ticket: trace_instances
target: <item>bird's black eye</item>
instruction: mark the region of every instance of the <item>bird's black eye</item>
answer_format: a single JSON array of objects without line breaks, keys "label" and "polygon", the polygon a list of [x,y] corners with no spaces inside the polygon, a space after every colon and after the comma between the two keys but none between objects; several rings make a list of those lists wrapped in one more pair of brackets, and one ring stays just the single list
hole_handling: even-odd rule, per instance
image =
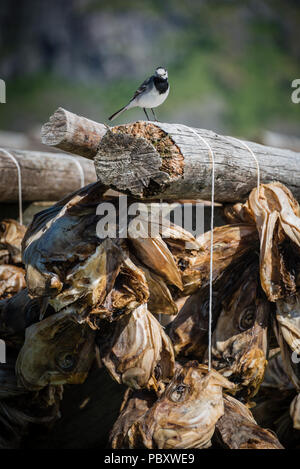
[{"label": "bird's black eye", "polygon": [[184,400],[186,396],[189,389],[189,387],[183,384],[178,384],[173,390],[170,396],[171,400],[174,402],[179,402]]},{"label": "bird's black eye", "polygon": [[69,353],[64,353],[66,354],[61,354],[57,359],[57,363],[60,368],[64,371],[71,371],[75,368],[76,364],[76,357],[73,355]]},{"label": "bird's black eye", "polygon": [[255,321],[255,308],[254,306],[248,308],[241,313],[239,320],[239,326],[240,330],[246,330],[252,327]]},{"label": "bird's black eye", "polygon": [[6,229],[6,225],[4,223],[0,223],[0,234],[1,234],[5,233]]}]

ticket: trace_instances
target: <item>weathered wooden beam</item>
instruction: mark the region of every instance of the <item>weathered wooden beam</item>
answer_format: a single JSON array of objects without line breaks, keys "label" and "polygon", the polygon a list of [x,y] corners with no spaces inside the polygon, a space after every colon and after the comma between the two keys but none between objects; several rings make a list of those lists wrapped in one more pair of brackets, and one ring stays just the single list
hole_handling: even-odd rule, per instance
[{"label": "weathered wooden beam", "polygon": [[31,151],[9,150],[0,148],[0,202],[13,202],[18,200],[18,174],[16,165],[8,155],[7,152],[15,158],[20,166],[22,183],[22,197],[24,201],[56,201],[64,197],[68,194],[80,188],[82,184],[86,185],[96,181],[96,177],[93,162],[83,158],[75,157],[62,153],[51,153]]},{"label": "weathered wooden beam", "polygon": [[[209,200],[211,196],[211,171],[212,165],[211,156],[207,144],[213,149],[215,163],[215,200],[219,202],[233,202],[245,199],[249,193],[257,183],[257,168],[253,156],[244,143],[236,139],[219,135],[214,132],[202,129],[193,129],[180,124],[166,124],[155,122],[137,122],[132,124],[118,126],[108,130],[101,140],[95,162],[95,166],[98,179],[106,185],[116,190],[128,193],[135,197],[146,198],[182,199],[189,198]],[[272,181],[279,181],[289,188],[297,199],[300,200],[300,154],[292,151],[269,147],[250,142],[245,143],[254,153],[259,162],[262,183],[268,183]]]},{"label": "weathered wooden beam", "polygon": [[107,130],[106,126],[70,112],[62,108],[58,108],[50,118],[48,122],[43,125],[41,132],[42,143],[58,148],[67,152],[73,153],[91,159],[96,155],[98,146],[101,139]]}]

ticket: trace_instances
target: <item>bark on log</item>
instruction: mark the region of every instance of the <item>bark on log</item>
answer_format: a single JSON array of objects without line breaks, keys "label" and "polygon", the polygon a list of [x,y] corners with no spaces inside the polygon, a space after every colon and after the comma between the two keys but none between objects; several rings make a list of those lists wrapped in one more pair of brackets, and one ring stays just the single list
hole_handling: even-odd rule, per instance
[{"label": "bark on log", "polygon": [[[95,159],[95,166],[98,179],[108,186],[136,197],[147,198],[181,199],[186,198],[211,199],[211,157],[207,145],[195,135],[192,129],[180,124],[173,124],[137,122],[136,123],[114,127],[105,134],[100,143],[99,150]],[[201,129],[194,129],[199,136],[205,139],[214,152],[215,164],[215,200],[219,202],[234,202],[244,200],[257,183],[257,170],[255,161],[249,150],[239,140],[218,135],[214,132]],[[262,184],[278,180],[288,187],[299,201],[300,199],[300,153],[265,146],[250,142],[246,142],[259,160]]]},{"label": "bark on log", "polygon": [[98,146],[101,139],[107,131],[107,127],[106,126],[70,112],[62,108],[58,108],[46,124],[43,125],[41,132],[42,143],[53,146],[65,151],[83,156],[87,158],[91,159],[96,155]]},{"label": "bark on log", "polygon": [[[84,186],[96,180],[95,170],[92,162],[84,158],[74,158],[69,155],[61,153],[51,153],[15,150],[6,150],[13,155],[20,165],[22,182],[22,196],[24,201],[56,201],[62,198],[81,187],[81,174],[80,165],[84,174]],[[18,200],[18,178],[17,167],[4,150],[0,149],[0,202],[13,202]]]}]

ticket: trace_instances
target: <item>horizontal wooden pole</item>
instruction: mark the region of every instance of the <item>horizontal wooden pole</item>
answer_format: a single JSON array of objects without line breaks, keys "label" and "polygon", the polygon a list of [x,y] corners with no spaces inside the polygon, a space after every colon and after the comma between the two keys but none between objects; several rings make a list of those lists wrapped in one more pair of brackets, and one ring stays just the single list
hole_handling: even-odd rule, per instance
[{"label": "horizontal wooden pole", "polygon": [[41,132],[42,143],[58,148],[67,152],[73,153],[91,159],[96,155],[98,146],[101,139],[106,132],[108,127],[102,124],[77,115],[62,108],[58,108],[50,118],[48,122],[43,125]]},{"label": "horizontal wooden pole", "polygon": [[56,201],[64,197],[70,193],[80,188],[82,184],[86,185],[96,181],[96,177],[93,162],[83,158],[75,157],[62,153],[52,153],[31,151],[9,150],[0,148],[0,202],[14,202],[18,200],[18,173],[16,165],[8,155],[7,152],[13,156],[17,161],[21,169],[22,191],[22,197],[24,201]]},{"label": "horizontal wooden pole", "polygon": [[122,192],[126,192],[133,196],[143,198],[159,198],[176,199],[191,198],[208,200],[211,196],[212,162],[210,147],[215,161],[215,200],[219,202],[234,202],[244,200],[257,183],[257,166],[251,150],[259,161],[261,183],[279,181],[289,188],[297,199],[300,200],[300,153],[282,149],[265,146],[251,142],[243,142],[231,137],[225,137],[204,129],[193,129],[180,124],[166,124],[155,122],[137,122],[132,124],[117,126],[108,131],[101,140],[95,162],[95,166],[98,179],[104,184]]}]

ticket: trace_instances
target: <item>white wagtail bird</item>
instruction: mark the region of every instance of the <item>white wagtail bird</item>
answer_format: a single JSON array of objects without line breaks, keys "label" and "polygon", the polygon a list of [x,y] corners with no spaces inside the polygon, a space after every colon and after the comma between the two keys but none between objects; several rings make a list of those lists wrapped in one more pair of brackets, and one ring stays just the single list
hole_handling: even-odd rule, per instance
[{"label": "white wagtail bird", "polygon": [[146,110],[146,109],[150,108],[156,121],[157,119],[153,109],[161,105],[165,101],[168,96],[169,92],[168,73],[166,69],[162,67],[158,67],[155,71],[154,75],[147,79],[143,82],[127,105],[123,107],[119,110],[109,117],[109,120],[113,120],[122,113],[127,110],[136,107],[142,107],[149,121],[149,117]]}]

